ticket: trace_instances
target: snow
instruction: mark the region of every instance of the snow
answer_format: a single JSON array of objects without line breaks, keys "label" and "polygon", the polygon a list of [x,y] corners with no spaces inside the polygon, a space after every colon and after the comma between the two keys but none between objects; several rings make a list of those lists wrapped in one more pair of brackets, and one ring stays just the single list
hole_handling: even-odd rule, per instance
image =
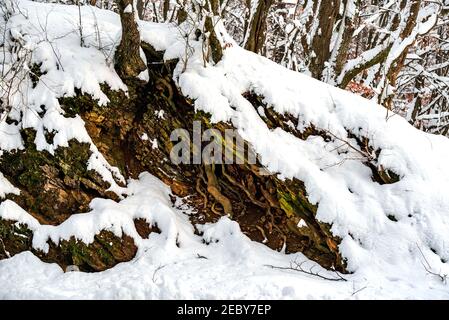
[{"label": "snow", "polygon": [[[217,223],[198,226],[203,235],[195,235],[187,216],[194,211],[178,209],[171,204],[168,187],[148,173],[142,173],[138,180],[129,180],[124,188],[117,185],[115,179],[124,182],[118,170],[110,166],[91,141],[80,117],[65,118],[57,97],[74,95],[77,88],[99,100],[106,109],[108,100],[99,85],[106,82],[113,90],[127,90],[115,73],[106,52],[113,52],[120,36],[119,18],[114,13],[93,8],[81,8],[86,35],[92,30],[92,37],[86,37],[87,47],[81,47],[79,35],[73,31],[78,14],[77,7],[43,4],[20,0],[20,7],[27,10],[28,20],[19,15],[11,19],[11,31],[32,49],[34,62],[42,62],[41,71],[47,72],[35,88],[27,87],[27,101],[17,98],[16,125],[0,122],[0,151],[24,148],[19,133],[20,128],[32,127],[37,129],[36,146],[50,152],[74,139],[92,144],[89,167],[98,171],[106,181],[111,181],[111,190],[126,197],[119,202],[103,199],[93,199],[88,213],[74,215],[58,226],[40,225],[34,218],[9,199],[0,204],[0,217],[25,223],[34,232],[33,247],[46,250],[48,238],[55,242],[75,236],[89,244],[100,230],[107,229],[118,235],[125,233],[134,238],[138,248],[137,257],[102,273],[63,272],[57,265],[44,263],[27,251],[0,262],[0,298],[135,298],[142,299],[171,298],[334,299],[383,298],[449,298],[448,286],[422,266],[427,260],[433,272],[443,275],[449,274],[449,232],[449,167],[449,139],[419,132],[402,118],[372,102],[286,69],[264,58],[241,49],[218,24],[223,40],[234,45],[225,49],[223,60],[216,65],[203,66],[202,42],[191,40],[192,53],[186,61],[182,31],[172,25],[138,21],[142,39],[165,53],[164,59],[181,58],[173,77],[183,93],[195,101],[195,109],[210,112],[212,122],[229,121],[260,155],[262,164],[283,179],[296,178],[304,182],[310,202],[318,205],[317,218],[332,225],[331,232],[342,239],[339,249],[353,274],[345,276],[347,282],[331,282],[293,271],[274,269],[265,265],[288,266],[293,261],[308,260],[301,254],[278,253],[245,237],[236,223],[224,217]],[[299,120],[298,130],[312,125],[337,137],[328,142],[318,135],[303,141],[279,128],[270,130],[260,116],[263,110],[256,109],[241,95],[249,90],[264,97],[265,103],[279,113],[290,114]],[[398,183],[381,185],[371,180],[371,171],[362,163],[361,154],[348,146],[358,147],[354,139],[348,137],[348,131],[358,138],[367,138],[371,147],[380,151],[375,165],[392,171],[402,177]],[[151,234],[148,240],[139,237],[132,222],[137,217],[159,226],[161,234]],[[19,192],[0,174],[0,196]],[[47,37],[52,38],[51,45],[42,36],[38,21],[48,20]],[[57,133],[51,145],[43,139],[44,129]],[[102,51],[95,37],[95,20],[101,32]],[[306,261],[307,266],[314,266],[324,275],[333,276],[312,262]],[[42,105],[46,111],[44,117],[38,116]]]},{"label": "snow", "polygon": [[[95,206],[98,214],[113,210],[126,210],[136,217],[142,217],[153,222],[157,222],[162,234],[151,234],[149,239],[139,239],[139,250],[135,259],[129,263],[122,263],[107,271],[95,274],[76,272],[65,272],[55,264],[43,263],[29,252],[24,252],[0,263],[0,299],[18,298],[121,299],[241,299],[257,297],[263,299],[322,299],[337,298],[360,299],[376,297],[389,298],[399,297],[436,298],[448,297],[447,291],[427,279],[426,289],[433,291],[419,290],[401,279],[394,279],[395,286],[383,288],[376,282],[379,278],[362,279],[354,275],[346,276],[348,282],[332,282],[289,271],[280,271],[267,266],[288,266],[291,261],[303,261],[307,259],[301,254],[287,255],[275,252],[258,243],[251,241],[241,233],[237,224],[225,217],[215,224],[207,224],[199,227],[204,232],[202,237],[194,235],[192,227],[184,214],[172,208],[168,198],[168,188],[148,174],[143,174],[138,181],[131,182],[129,188],[133,195],[119,204],[101,199]],[[304,268],[314,267],[324,275],[332,277],[332,273],[323,270],[313,262],[307,261]],[[116,215],[114,223],[121,224]],[[91,226],[87,221],[83,221],[83,225]],[[90,235],[94,234],[95,230],[90,230]],[[64,230],[67,226],[56,228]],[[176,245],[177,238],[180,246]],[[210,244],[203,244],[203,240]]]},{"label": "snow", "polygon": [[345,65],[337,80],[339,84],[340,83],[342,82],[345,74],[371,60],[378,55],[384,50],[387,48],[383,45],[380,45],[362,53],[359,57],[349,60]]},{"label": "snow", "polygon": [[[19,129],[33,128],[37,131],[35,143],[38,150],[46,150],[52,154],[59,147],[68,146],[68,142],[73,139],[90,144],[92,155],[89,161],[89,168],[98,172],[111,186],[110,190],[120,195],[123,190],[116,182],[125,182],[118,169],[110,166],[94,145],[84,126],[84,122],[78,115],[73,118],[65,117],[57,98],[74,96],[76,88],[98,100],[98,105],[106,105],[109,100],[100,88],[100,84],[105,83],[112,89],[127,91],[126,87],[114,71],[107,58],[110,53],[106,48],[113,47],[120,30],[118,17],[109,15],[103,16],[100,11],[89,7],[83,8],[83,27],[92,33],[85,32],[85,47],[80,47],[80,37],[76,30],[78,8],[68,6],[64,10],[54,11],[55,7],[35,3],[25,8],[24,14],[16,14],[10,19],[6,28],[10,29],[12,37],[30,51],[29,63],[39,65],[43,74],[34,89],[24,81],[21,89],[9,97],[15,104],[10,113],[10,118],[20,122],[16,125],[0,121],[0,130],[6,133],[1,135],[0,148],[7,151],[23,148]],[[10,66],[15,57],[11,55],[3,60],[3,68]],[[46,132],[54,133],[53,143],[49,143],[44,136]],[[95,33],[96,27],[111,31],[100,36]],[[101,45],[102,51],[95,48]],[[26,67],[22,72],[27,73]],[[12,42],[6,44],[11,46]]]},{"label": "snow", "polygon": [[[42,262],[30,252],[24,252],[0,263],[0,299],[205,299],[249,299],[257,297],[261,299],[323,299],[340,298],[349,299],[410,297],[423,298],[444,298],[449,296],[445,288],[423,274],[420,280],[426,283],[424,288],[413,286],[399,277],[393,280],[395,286],[386,286],[385,280],[378,276],[373,275],[368,279],[354,275],[345,276],[347,282],[333,282],[292,271],[280,271],[269,266],[288,267],[292,261],[300,262],[306,261],[303,267],[307,270],[314,266],[314,270],[327,277],[335,277],[333,273],[323,269],[315,263],[307,260],[302,254],[287,255],[273,251],[259,243],[251,241],[241,232],[237,223],[223,216],[217,223],[198,226],[204,235],[196,236],[186,214],[172,207],[169,197],[169,189],[160,181],[145,172],[140,178],[129,183],[129,197],[119,203],[103,199],[94,199],[92,212],[73,216],[57,227],[43,226],[32,220],[26,220],[28,215],[10,201],[3,201],[0,212],[12,212],[11,219],[23,214],[22,221],[26,222],[40,242],[44,233],[49,233],[52,238],[65,238],[75,233],[76,237],[89,243],[100,225],[119,235],[121,229],[135,239],[139,248],[135,259],[128,263],[121,263],[109,270],[100,273],[64,272],[59,266]],[[157,223],[162,234],[152,233],[148,239],[141,239],[132,225],[128,225],[122,215],[128,217],[143,218],[150,223]]]},{"label": "snow", "polygon": [[149,139],[147,133],[143,133],[141,136],[141,140],[146,141]]},{"label": "snow", "polygon": [[177,237],[182,240],[182,234],[178,234],[179,230],[174,231],[172,227],[178,224],[178,217],[174,216],[168,207],[169,200],[168,193],[168,188],[155,178],[147,173],[140,175],[140,185],[131,180],[126,191],[128,197],[119,203],[106,199],[94,199],[90,205],[91,211],[87,213],[74,215],[58,226],[42,225],[12,201],[8,200],[0,204],[0,216],[5,219],[24,222],[33,232],[33,247],[47,252],[49,247],[46,240],[50,239],[57,244],[61,240],[68,240],[72,236],[88,244],[94,242],[94,236],[102,230],[108,230],[120,237],[124,233],[134,238],[137,245],[141,239],[138,235],[133,223],[134,219],[143,218],[152,226],[157,220],[157,226],[163,230],[161,234],[175,242]]},{"label": "snow", "polygon": [[157,149],[158,147],[158,142],[156,138],[155,138],[151,141],[152,147],[152,149]]},{"label": "snow", "polygon": [[158,110],[160,111],[156,111],[156,115],[159,117],[157,118],[164,119],[164,110]]},{"label": "snow", "polygon": [[133,8],[131,4],[128,4],[126,8],[125,8],[123,12],[126,13],[132,13],[133,9]]},{"label": "snow", "polygon": [[297,227],[299,228],[303,227],[307,227],[307,226],[306,222],[302,219],[298,222]]},{"label": "snow", "polygon": [[8,194],[14,194],[18,195],[20,194],[20,190],[16,188],[5,178],[1,172],[0,173],[0,200],[6,196]]},{"label": "snow", "polygon": [[[412,127],[404,120],[372,102],[294,72],[288,71],[266,59],[244,50],[235,45],[225,50],[223,61],[214,67],[203,68],[199,44],[192,43],[196,51],[189,59],[185,72],[179,72],[183,65],[179,65],[175,77],[183,93],[195,100],[195,108],[212,113],[212,121],[231,121],[242,136],[252,144],[269,171],[278,172],[282,178],[297,178],[304,181],[310,202],[318,204],[318,219],[332,224],[332,232],[343,239],[339,249],[347,259],[349,269],[360,274],[382,273],[397,276],[399,271],[406,266],[414,266],[418,273],[423,272],[421,248],[426,259],[432,259],[433,267],[443,274],[449,272],[449,266],[440,260],[448,261],[449,253],[446,243],[449,218],[449,174],[445,160],[449,154],[449,142],[447,138],[425,134]],[[360,162],[360,153],[338,154],[334,150],[342,143],[338,139],[327,143],[321,137],[311,137],[303,142],[281,129],[269,130],[254,108],[241,94],[248,91],[252,91],[264,97],[265,102],[278,112],[293,114],[305,126],[311,124],[355,145],[347,136],[348,130],[359,138],[368,138],[372,147],[381,150],[377,160],[377,166],[393,171],[402,178],[396,184],[382,185],[372,181],[369,169]],[[170,52],[170,59],[179,50],[180,42],[176,41],[161,49]],[[388,217],[391,213],[399,221],[391,221]],[[231,44],[233,39],[224,39]]]}]

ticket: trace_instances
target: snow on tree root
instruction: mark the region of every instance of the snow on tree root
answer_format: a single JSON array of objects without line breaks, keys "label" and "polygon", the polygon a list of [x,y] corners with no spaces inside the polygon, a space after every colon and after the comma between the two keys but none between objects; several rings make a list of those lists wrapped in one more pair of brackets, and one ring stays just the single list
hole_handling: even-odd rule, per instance
[{"label": "snow on tree root", "polygon": [[[164,59],[180,59],[173,78],[184,94],[194,100],[196,109],[211,113],[211,122],[231,121],[245,139],[250,142],[261,157],[263,165],[281,179],[294,178],[304,182],[308,201],[317,206],[317,219],[330,225],[332,233],[342,239],[339,249],[348,264],[348,268],[358,276],[385,283],[386,279],[399,279],[402,284],[425,286],[428,273],[422,264],[424,258],[433,269],[447,275],[449,253],[447,248],[449,219],[447,213],[449,208],[447,159],[449,155],[449,141],[445,138],[424,134],[411,127],[406,121],[371,102],[325,85],[300,74],[288,71],[256,55],[244,51],[235,44],[224,51],[223,59],[217,66],[204,68],[201,52],[201,43],[192,41],[193,54],[185,60],[185,42],[173,27],[141,22],[140,26],[143,40],[151,44],[159,51],[165,51]],[[319,130],[327,130],[340,139],[346,139],[348,130],[359,139],[367,138],[373,150],[382,150],[378,157],[378,164],[402,177],[397,183],[380,185],[371,180],[372,172],[358,159],[349,160],[337,165],[345,157],[331,152],[322,137],[310,137],[304,141],[279,128],[270,130],[254,108],[241,94],[250,91],[264,97],[265,103],[280,114],[288,113],[300,119],[298,130],[312,125]],[[74,57],[91,57],[75,61],[77,68],[82,65],[93,82],[83,82],[84,78],[74,67],[57,70],[55,56],[45,60],[54,75],[68,77],[68,95],[77,86],[99,98],[104,98],[97,90],[101,82],[118,80],[107,67],[106,59],[97,51],[79,47],[79,39],[75,37],[68,42],[59,41],[60,50],[65,45],[71,49],[60,51],[65,63],[73,58],[72,51],[80,53]],[[51,8],[69,17],[75,17],[75,8],[53,6],[21,1],[30,13],[30,18],[37,26],[36,15],[41,15],[42,21]],[[1,148],[22,148],[17,125],[13,123],[2,124],[2,128],[14,135],[2,135]],[[112,13],[95,10],[103,21],[104,32],[113,38],[119,28],[118,17]],[[31,114],[40,112],[41,100],[37,99],[33,111],[25,114],[26,125],[43,124]],[[59,26],[51,31],[59,36],[69,24],[62,19],[49,20],[51,24]],[[92,61],[99,62],[102,72],[94,74]],[[78,128],[81,121],[60,123],[64,126]],[[55,100],[52,92],[45,91],[47,98],[49,103]],[[29,25],[21,17],[17,24]],[[47,46],[43,52],[51,53],[51,47]],[[62,112],[52,104],[52,111]],[[227,42],[233,43],[229,36]]]},{"label": "snow on tree root", "polygon": [[167,242],[167,246],[176,246],[183,242],[186,233],[192,232],[193,228],[184,230],[176,227],[186,219],[171,209],[168,189],[156,178],[148,174],[142,174],[138,181],[130,181],[127,190],[128,198],[118,203],[107,199],[94,199],[90,204],[91,210],[86,213],[74,214],[62,223],[56,226],[40,224],[37,220],[11,200],[3,201],[0,205],[0,231],[4,246],[0,258],[8,258],[25,250],[30,250],[45,261],[57,263],[65,268],[69,265],[77,265],[84,271],[101,271],[112,267],[120,262],[128,261],[134,258],[141,243],[145,239],[156,236]]},{"label": "snow on tree root", "polygon": [[[262,164],[271,172],[279,172],[279,178],[296,178],[304,182],[310,203],[318,204],[317,219],[330,224],[332,233],[343,239],[339,249],[348,262],[349,271],[388,267],[388,272],[396,273],[396,264],[417,265],[422,272],[422,256],[417,247],[423,248],[424,254],[432,259],[436,269],[448,270],[449,266],[440,260],[447,261],[449,252],[445,244],[449,239],[446,231],[449,226],[449,221],[446,214],[449,210],[449,200],[448,191],[449,173],[446,162],[449,152],[449,142],[446,138],[425,134],[412,127],[402,118],[374,103],[339,89],[334,88],[303,75],[285,69],[266,59],[244,50],[235,45],[225,50],[223,59],[216,67],[203,67],[200,46],[193,43],[193,52],[184,66],[181,40],[167,38],[168,42],[162,43],[151,30],[152,26],[148,24],[148,34],[142,27],[142,38],[160,50],[165,50],[165,59],[179,58],[180,62],[175,72],[174,78],[184,95],[194,99],[196,109],[211,113],[211,122],[230,121],[261,157]],[[345,156],[330,152],[338,146],[338,141],[331,148],[322,137],[311,137],[305,141],[300,140],[282,129],[269,129],[251,104],[241,94],[251,91],[263,97],[265,104],[279,113],[289,113],[299,119],[299,131],[312,125],[318,130],[331,132],[333,136],[346,140],[349,131],[359,140],[367,139],[372,150],[381,150],[377,158],[377,167],[392,172],[402,178],[397,183],[380,185],[371,179],[372,173],[358,158],[344,161]],[[233,43],[229,36],[226,41]]]}]

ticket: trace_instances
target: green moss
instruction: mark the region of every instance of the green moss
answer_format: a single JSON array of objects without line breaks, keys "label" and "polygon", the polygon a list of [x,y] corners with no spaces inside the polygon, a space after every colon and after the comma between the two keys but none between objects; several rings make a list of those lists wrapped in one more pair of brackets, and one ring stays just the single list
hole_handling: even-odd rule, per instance
[{"label": "green moss", "polygon": [[97,105],[98,101],[93,99],[90,95],[82,94],[80,90],[76,89],[75,92],[75,96],[71,97],[63,97],[59,99],[59,103],[65,112],[65,116],[73,118],[74,117],[82,112],[88,111],[93,109]]},{"label": "green moss", "polygon": [[[90,247],[93,245],[87,245],[81,241],[71,238],[70,240],[66,240],[62,241],[60,248],[62,255],[66,255],[66,256],[70,257],[71,264],[79,266],[83,269],[90,268],[94,269],[99,264],[94,261],[93,255],[93,251]],[[96,254],[100,254],[98,250]]]},{"label": "green moss", "polygon": [[278,197],[279,202],[282,210],[285,212],[288,217],[292,217],[297,214],[299,217],[307,219],[314,218],[316,211],[316,207],[311,204],[307,199],[305,195],[299,192],[297,193],[293,193],[289,191],[284,191],[283,192],[281,188],[277,189]]},{"label": "green moss", "polygon": [[54,171],[54,174],[60,174],[56,171],[62,170],[63,176],[67,176],[74,178],[87,175],[86,165],[91,153],[87,143],[80,143],[74,140],[69,141],[69,147],[62,147],[57,149],[54,156],[46,151],[37,151],[34,142],[36,132],[30,129],[26,129],[21,133],[25,143],[25,148],[22,150],[17,150],[10,152],[5,152],[0,160],[0,167],[1,171],[20,186],[24,188],[33,194],[40,193],[47,177],[43,169],[46,166]]},{"label": "green moss", "polygon": [[68,148],[58,148],[55,153],[54,157],[54,161],[56,161],[64,174],[72,178],[86,175],[87,169],[86,165],[90,156],[91,152],[87,143],[80,143],[74,140],[70,140]]},{"label": "green moss", "polygon": [[30,247],[32,239],[32,233],[25,225],[21,224],[17,224],[11,221],[0,219],[0,238],[2,241],[0,244],[0,259],[8,258],[8,253],[10,257],[11,256],[28,249]]}]

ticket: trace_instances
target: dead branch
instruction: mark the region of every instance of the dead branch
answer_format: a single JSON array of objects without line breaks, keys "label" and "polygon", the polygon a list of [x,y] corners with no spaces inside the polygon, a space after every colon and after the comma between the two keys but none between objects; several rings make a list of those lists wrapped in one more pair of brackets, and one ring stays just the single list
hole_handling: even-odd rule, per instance
[{"label": "dead branch", "polygon": [[329,277],[321,275],[319,272],[315,272],[313,271],[314,265],[308,270],[304,269],[303,266],[304,263],[307,262],[306,260],[299,263],[295,260],[295,261],[291,262],[289,267],[284,267],[269,265],[263,265],[265,266],[274,269],[285,270],[289,270],[298,272],[317,277],[324,280],[335,281],[347,281],[347,279],[341,276],[342,275],[335,270],[333,270],[333,271],[336,276],[337,277]]},{"label": "dead branch", "polygon": [[437,277],[445,284],[447,283],[447,276],[449,275],[434,272],[433,273],[432,268],[418,244],[416,244],[421,255],[425,263],[425,265],[422,260],[421,263],[426,271],[428,273]]}]

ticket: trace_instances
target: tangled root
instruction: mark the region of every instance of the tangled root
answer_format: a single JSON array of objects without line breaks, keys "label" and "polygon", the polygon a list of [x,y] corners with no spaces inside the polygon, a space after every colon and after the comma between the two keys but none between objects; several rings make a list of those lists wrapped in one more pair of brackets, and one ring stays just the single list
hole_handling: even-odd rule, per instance
[{"label": "tangled root", "polygon": [[225,214],[226,214],[232,217],[233,215],[233,210],[231,202],[228,198],[221,193],[219,187],[217,179],[214,172],[214,164],[210,164],[212,165],[206,165],[204,166],[207,178],[207,191],[211,194],[214,199],[222,205]]}]

